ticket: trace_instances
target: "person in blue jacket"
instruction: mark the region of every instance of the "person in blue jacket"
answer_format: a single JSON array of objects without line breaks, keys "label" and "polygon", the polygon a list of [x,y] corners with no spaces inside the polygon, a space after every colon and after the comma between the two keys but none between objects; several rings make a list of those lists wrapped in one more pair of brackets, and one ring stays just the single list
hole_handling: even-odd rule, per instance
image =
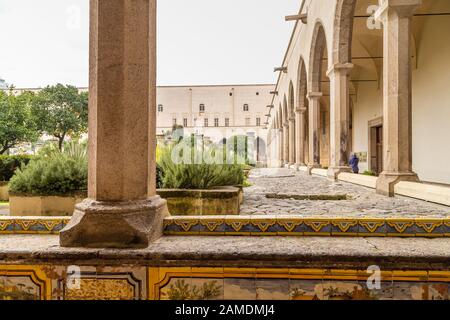
[{"label": "person in blue jacket", "polygon": [[358,174],[359,172],[359,166],[358,168],[359,163],[359,159],[355,153],[352,153],[349,161],[349,165],[351,166],[353,173]]}]

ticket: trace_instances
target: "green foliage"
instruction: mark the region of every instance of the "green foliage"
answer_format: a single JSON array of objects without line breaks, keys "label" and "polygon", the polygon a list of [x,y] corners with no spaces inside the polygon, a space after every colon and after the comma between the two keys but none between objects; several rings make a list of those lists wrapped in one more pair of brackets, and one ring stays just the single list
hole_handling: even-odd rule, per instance
[{"label": "green foliage", "polygon": [[221,295],[222,286],[216,281],[211,281],[204,283],[199,287],[195,285],[189,285],[184,279],[176,280],[175,284],[171,284],[167,293],[168,299],[171,300],[209,300],[217,298]]},{"label": "green foliage", "polygon": [[371,170],[367,170],[363,172],[363,175],[370,176],[377,176],[377,174]]},{"label": "green foliage", "polygon": [[14,194],[38,195],[43,196],[75,194],[87,190],[87,180],[88,176],[87,165],[87,154],[85,145],[77,145],[73,143],[67,145],[63,152],[51,147],[45,148],[42,152],[25,167],[18,169],[9,184],[10,192]]},{"label": "green foliage", "polygon": [[77,137],[86,132],[88,124],[88,93],[79,93],[77,88],[72,86],[65,86],[60,83],[55,86],[47,87],[40,91],[32,101],[33,113],[35,117],[38,129],[42,132],[53,136],[57,138],[59,148],[62,149],[63,143],[66,136]]},{"label": "green foliage", "polygon": [[[174,147],[167,147],[162,150],[158,164],[162,170],[163,174],[162,181],[162,187],[172,189],[210,189],[215,187],[241,185],[244,181],[244,174],[241,165],[219,164],[211,164],[202,162],[184,163],[175,163],[172,158]],[[216,151],[220,153],[220,149],[209,151],[213,153]],[[219,158],[223,157],[219,154]]]},{"label": "green foliage", "polygon": [[0,158],[0,181],[9,181],[14,174],[17,169],[28,164],[32,157],[33,156],[25,155],[17,155],[13,156],[1,155]]},{"label": "green foliage", "polygon": [[39,135],[32,113],[31,103],[34,96],[30,91],[17,96],[0,91],[0,154],[4,154],[9,149],[15,147],[21,143],[28,142],[34,142],[38,139]]}]

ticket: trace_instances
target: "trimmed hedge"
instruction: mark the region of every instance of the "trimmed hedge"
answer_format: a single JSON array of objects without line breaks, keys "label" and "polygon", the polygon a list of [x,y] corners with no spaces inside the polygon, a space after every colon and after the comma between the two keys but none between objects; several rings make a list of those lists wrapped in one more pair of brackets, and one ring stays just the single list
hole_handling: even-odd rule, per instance
[{"label": "trimmed hedge", "polygon": [[25,166],[29,163],[33,156],[27,155],[16,155],[12,156],[6,155],[0,155],[0,181],[10,181],[10,180],[13,176],[16,170],[22,167],[22,165]]}]

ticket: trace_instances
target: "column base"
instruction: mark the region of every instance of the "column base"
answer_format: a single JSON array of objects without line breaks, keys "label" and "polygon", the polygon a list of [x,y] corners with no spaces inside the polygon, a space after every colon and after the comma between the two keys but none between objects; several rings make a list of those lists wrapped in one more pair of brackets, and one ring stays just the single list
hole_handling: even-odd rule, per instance
[{"label": "column base", "polygon": [[60,246],[65,247],[111,248],[146,248],[152,242],[160,238],[163,234],[163,221],[165,217],[170,216],[167,206],[167,202],[158,196],[146,200],[125,202],[101,202],[88,199],[77,205],[72,218],[69,223],[60,233]]},{"label": "column base", "polygon": [[338,176],[340,173],[347,172],[351,173],[352,171],[352,169],[350,167],[346,166],[339,166],[335,167],[329,167],[327,174],[328,179],[334,181],[338,180]]},{"label": "column base", "polygon": [[382,172],[377,180],[376,188],[376,192],[379,194],[391,197],[395,196],[394,188],[397,183],[401,181],[405,181],[418,182],[420,181],[416,173],[413,172],[409,173],[396,173]]},{"label": "column base", "polygon": [[308,164],[307,169],[307,171],[308,175],[312,175],[312,170],[315,169],[321,168],[321,165],[319,164]]}]

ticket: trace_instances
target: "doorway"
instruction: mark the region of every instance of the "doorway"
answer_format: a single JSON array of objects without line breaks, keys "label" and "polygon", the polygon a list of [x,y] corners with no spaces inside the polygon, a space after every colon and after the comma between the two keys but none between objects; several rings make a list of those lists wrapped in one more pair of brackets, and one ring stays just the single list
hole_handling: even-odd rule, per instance
[{"label": "doorway", "polygon": [[369,158],[370,160],[369,165],[369,169],[373,172],[378,175],[383,171],[383,123],[382,118],[379,118],[369,122],[369,151],[370,149]]}]

